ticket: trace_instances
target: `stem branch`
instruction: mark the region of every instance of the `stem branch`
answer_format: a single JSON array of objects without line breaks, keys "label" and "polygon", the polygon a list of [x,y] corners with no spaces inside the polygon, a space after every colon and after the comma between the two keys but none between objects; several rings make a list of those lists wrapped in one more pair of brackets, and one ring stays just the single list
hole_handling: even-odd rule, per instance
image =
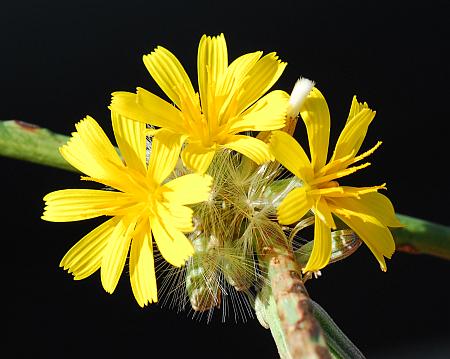
[{"label": "stem branch", "polygon": [[59,148],[67,142],[69,137],[52,132],[47,129],[20,121],[10,120],[12,121],[0,121],[0,155],[8,157],[54,167],[75,172],[79,172],[74,168],[63,158],[59,152]]},{"label": "stem branch", "polygon": [[397,249],[397,250],[413,254],[424,254],[431,255],[450,260],[450,227],[430,222],[425,220],[404,215],[396,214],[405,227],[392,230]]}]

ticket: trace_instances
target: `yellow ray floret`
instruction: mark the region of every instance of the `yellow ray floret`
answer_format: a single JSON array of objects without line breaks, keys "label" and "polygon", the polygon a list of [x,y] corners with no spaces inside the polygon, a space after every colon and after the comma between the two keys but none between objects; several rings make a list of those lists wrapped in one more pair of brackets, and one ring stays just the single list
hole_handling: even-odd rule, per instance
[{"label": "yellow ray floret", "polygon": [[181,146],[180,137],[166,130],[153,139],[151,154],[147,165],[145,124],[126,119],[113,111],[112,118],[114,134],[123,159],[119,157],[115,149],[94,119],[89,116],[76,125],[77,130],[67,144],[61,148],[61,153],[68,162],[87,175],[89,179],[111,187],[115,190],[68,189],[52,192],[44,197],[46,206],[42,218],[48,221],[61,222],[74,221],[103,216],[113,217],[84,237],[67,252],[60,265],[74,275],[74,279],[83,279],[100,269],[102,285],[107,292],[112,293],[116,287],[127,259],[129,257],[130,280],[133,293],[139,306],[158,301],[153,250],[153,239],[164,258],[174,266],[182,266],[193,253],[193,246],[184,234],[193,230],[192,217],[193,211],[187,205],[205,201],[209,196],[212,179],[209,175],[194,174],[183,176],[167,182],[167,178],[174,170]]},{"label": "yellow ray floret", "polygon": [[351,166],[370,155],[381,145],[380,141],[371,149],[356,157],[369,126],[376,113],[368,108],[367,103],[359,103],[354,96],[346,124],[339,138],[331,160],[327,165],[328,145],[330,130],[330,117],[327,104],[322,94],[315,87],[307,97],[300,111],[301,116],[307,128],[311,160],[298,142],[285,132],[279,131],[273,132],[270,141],[272,151],[276,159],[303,182],[303,186],[292,190],[284,199],[278,207],[278,219],[281,224],[291,224],[299,221],[307,212],[312,211],[315,218],[315,233],[312,253],[303,271],[318,271],[329,263],[331,252],[331,230],[336,228],[333,216],[338,217],[352,229],[367,245],[378,261],[382,270],[386,270],[385,257],[390,258],[396,248],[389,228],[402,226],[396,217],[392,204],[388,198],[376,191],[386,188],[385,184],[369,187],[354,187],[340,186],[337,180],[366,167],[371,163]]},{"label": "yellow ray floret", "polygon": [[[111,107],[115,111],[128,118],[158,127],[180,138],[181,143],[185,143],[181,157],[185,166],[199,173],[205,173],[216,152],[223,148],[228,148],[243,154],[259,164],[272,159],[268,145],[261,140],[241,134],[246,131],[269,131],[284,128],[289,97],[287,93],[277,90],[266,94],[282,74],[286,65],[273,52],[263,56],[261,51],[240,56],[229,65],[227,47],[223,34],[216,37],[203,36],[200,41],[197,59],[198,81],[199,92],[196,92],[183,66],[171,52],[160,46],[151,53],[143,57],[144,63],[150,74],[169,99],[171,103],[165,101],[143,89],[138,88],[136,93],[120,92],[113,93]],[[161,134],[157,130],[153,135],[157,137]]]}]

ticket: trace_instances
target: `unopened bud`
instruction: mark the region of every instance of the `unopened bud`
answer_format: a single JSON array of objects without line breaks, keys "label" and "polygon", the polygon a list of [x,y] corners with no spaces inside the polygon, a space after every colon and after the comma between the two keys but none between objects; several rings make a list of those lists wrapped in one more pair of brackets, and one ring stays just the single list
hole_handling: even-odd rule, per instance
[{"label": "unopened bud", "polygon": [[214,236],[209,236],[194,234],[196,238],[192,238],[193,245],[195,249],[195,254],[188,260],[186,268],[186,280],[185,285],[193,311],[202,312],[220,306],[221,296],[220,279],[218,259],[216,252],[217,250],[217,240]]}]

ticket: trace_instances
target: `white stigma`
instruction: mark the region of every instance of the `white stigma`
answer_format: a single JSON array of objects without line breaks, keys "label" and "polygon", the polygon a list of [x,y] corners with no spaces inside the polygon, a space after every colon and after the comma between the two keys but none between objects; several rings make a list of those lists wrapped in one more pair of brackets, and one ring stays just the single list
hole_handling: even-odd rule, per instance
[{"label": "white stigma", "polygon": [[315,84],[314,82],[308,79],[300,77],[295,84],[290,97],[289,102],[289,107],[287,113],[287,118],[293,118],[297,117],[304,102],[306,98],[311,91]]}]

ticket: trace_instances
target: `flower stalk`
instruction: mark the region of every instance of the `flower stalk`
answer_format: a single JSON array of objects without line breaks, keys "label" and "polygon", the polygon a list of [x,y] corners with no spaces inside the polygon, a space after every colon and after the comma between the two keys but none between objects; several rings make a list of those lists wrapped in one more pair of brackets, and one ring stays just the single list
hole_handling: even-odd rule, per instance
[{"label": "flower stalk", "polygon": [[79,172],[74,168],[60,155],[59,148],[69,141],[68,136],[55,133],[49,130],[36,125],[16,120],[11,120],[7,121],[0,121],[0,155],[20,160],[24,160],[38,164],[54,167],[74,172]]},{"label": "flower stalk", "polygon": [[396,250],[412,254],[426,254],[450,260],[450,227],[406,215],[398,214],[397,215],[400,221],[405,227],[395,229],[393,233],[396,244]]},{"label": "flower stalk", "polygon": [[302,280],[301,269],[296,261],[292,252],[281,246],[264,248],[259,260],[267,268],[269,289],[263,288],[256,306],[258,317],[264,326],[265,322],[270,327],[279,351],[280,357],[284,359],[299,358],[331,358],[324,335],[320,326],[314,316],[311,300]]}]

